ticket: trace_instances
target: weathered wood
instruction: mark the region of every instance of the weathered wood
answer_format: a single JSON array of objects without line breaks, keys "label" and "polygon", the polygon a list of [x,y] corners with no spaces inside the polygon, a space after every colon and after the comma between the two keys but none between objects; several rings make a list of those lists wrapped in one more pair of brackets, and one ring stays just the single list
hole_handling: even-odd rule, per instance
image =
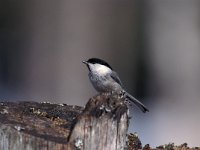
[{"label": "weathered wood", "polygon": [[76,106],[71,106],[63,104],[40,103],[32,102],[0,102],[0,150],[67,150],[75,149],[96,150],[100,149],[102,150],[106,149],[113,150],[123,149],[125,145],[126,134],[128,126],[128,121],[127,108],[122,99],[117,96],[100,95],[90,99],[85,108],[86,109]]},{"label": "weathered wood", "polygon": [[70,132],[72,125],[72,121],[82,112],[83,108],[70,106],[63,104],[40,103],[32,102],[1,102],[0,105],[0,150],[50,150],[48,149],[55,150],[62,150],[67,149],[68,145],[67,144],[67,138]]},{"label": "weathered wood", "polygon": [[82,114],[77,119],[77,121],[71,134],[70,139],[69,141],[81,149],[92,150],[120,150],[124,149],[127,130],[128,128],[128,120],[127,107],[124,103],[124,100],[119,98],[118,97],[113,95],[107,96],[103,95],[105,96],[98,96],[94,98],[90,99],[90,100],[87,104],[85,109]]}]

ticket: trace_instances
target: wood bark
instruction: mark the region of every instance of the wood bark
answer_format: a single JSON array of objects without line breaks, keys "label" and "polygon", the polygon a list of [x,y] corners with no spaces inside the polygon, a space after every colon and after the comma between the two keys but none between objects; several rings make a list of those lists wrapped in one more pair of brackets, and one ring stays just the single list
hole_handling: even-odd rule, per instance
[{"label": "wood bark", "polygon": [[54,104],[46,102],[41,103],[31,102],[0,102],[0,150],[75,150],[81,149],[88,150],[119,150],[124,149],[127,130],[128,128],[128,119],[127,108],[123,100],[119,96],[111,95],[99,95],[90,99],[85,108],[77,106],[71,106],[64,104]]}]

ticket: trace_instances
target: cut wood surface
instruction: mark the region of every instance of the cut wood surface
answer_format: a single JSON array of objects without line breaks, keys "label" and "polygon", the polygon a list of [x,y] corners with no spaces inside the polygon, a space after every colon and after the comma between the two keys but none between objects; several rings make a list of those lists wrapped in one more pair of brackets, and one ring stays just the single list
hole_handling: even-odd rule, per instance
[{"label": "cut wood surface", "polygon": [[96,150],[113,150],[124,149],[127,130],[128,128],[128,121],[127,108],[123,100],[117,96],[105,95],[99,95],[90,99],[85,108],[77,106],[71,106],[64,104],[54,104],[46,102],[39,103],[35,102],[0,102],[0,150],[69,150],[73,149]]}]

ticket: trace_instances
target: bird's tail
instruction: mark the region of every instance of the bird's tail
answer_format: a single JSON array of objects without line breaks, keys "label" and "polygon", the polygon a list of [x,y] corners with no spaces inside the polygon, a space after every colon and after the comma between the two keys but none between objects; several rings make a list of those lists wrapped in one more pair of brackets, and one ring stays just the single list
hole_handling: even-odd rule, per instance
[{"label": "bird's tail", "polygon": [[127,92],[124,92],[124,94],[125,98],[126,98],[132,102],[138,107],[140,108],[143,113],[146,113],[144,112],[149,111],[146,106],[143,105],[145,104],[143,104],[138,100],[132,96],[132,95]]}]

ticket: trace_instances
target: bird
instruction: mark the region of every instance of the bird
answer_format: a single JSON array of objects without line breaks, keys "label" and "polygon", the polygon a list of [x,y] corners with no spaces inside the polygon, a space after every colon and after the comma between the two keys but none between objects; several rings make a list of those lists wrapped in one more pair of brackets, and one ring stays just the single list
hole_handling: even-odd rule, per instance
[{"label": "bird", "polygon": [[145,113],[145,112],[149,111],[147,107],[138,100],[135,98],[130,94],[123,88],[122,83],[118,75],[109,64],[105,61],[101,59],[97,58],[90,58],[86,61],[82,61],[87,67],[89,71],[88,75],[91,83],[98,93],[123,93],[123,97],[127,100],[132,102],[138,107],[142,110],[141,111]]}]

